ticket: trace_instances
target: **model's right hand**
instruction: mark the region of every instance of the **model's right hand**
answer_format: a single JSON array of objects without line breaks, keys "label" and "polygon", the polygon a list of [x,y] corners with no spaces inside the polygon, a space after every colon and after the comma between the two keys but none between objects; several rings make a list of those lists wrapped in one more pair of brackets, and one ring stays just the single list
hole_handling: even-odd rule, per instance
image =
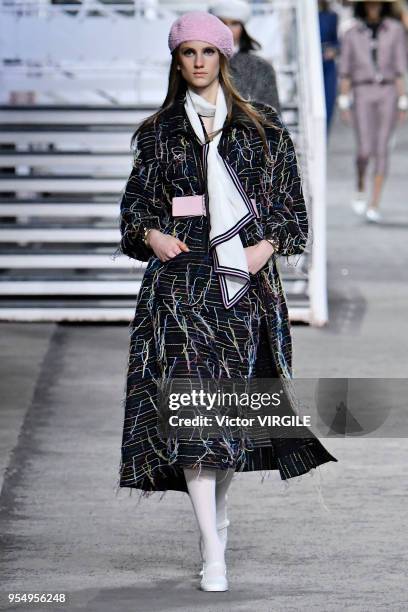
[{"label": "model's right hand", "polygon": [[408,115],[407,111],[404,111],[400,110],[398,114],[398,118],[400,123],[402,123],[406,121],[408,117]]},{"label": "model's right hand", "polygon": [[157,257],[163,262],[167,261],[171,259],[182,252],[189,252],[188,246],[182,241],[172,236],[164,234],[156,229],[152,229],[149,233],[147,237],[148,244],[152,249]]}]

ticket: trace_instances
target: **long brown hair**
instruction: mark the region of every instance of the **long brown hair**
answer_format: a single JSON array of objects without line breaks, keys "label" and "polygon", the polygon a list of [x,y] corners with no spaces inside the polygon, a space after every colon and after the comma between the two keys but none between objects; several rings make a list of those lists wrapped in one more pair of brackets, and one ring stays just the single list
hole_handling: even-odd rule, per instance
[{"label": "long brown hair", "polygon": [[[268,152],[268,148],[264,126],[266,125],[277,129],[281,129],[270,121],[247,100],[240,95],[233,84],[228,61],[224,54],[219,52],[220,69],[219,76],[220,83],[223,88],[225,95],[227,107],[227,122],[230,123],[232,119],[233,104],[237,107],[247,121],[255,126],[262,140],[265,151]],[[168,88],[166,96],[161,106],[158,111],[144,120],[138,127],[132,137],[132,146],[133,146],[139,130],[152,124],[157,120],[164,111],[171,107],[177,98],[187,91],[187,83],[181,73],[177,68],[178,62],[178,48],[173,51],[168,80]]]},{"label": "long brown hair", "polygon": [[253,51],[260,50],[262,47],[260,43],[251,36],[249,34],[243,23],[241,23],[242,30],[239,42],[239,48],[240,52],[248,53],[249,51]]}]

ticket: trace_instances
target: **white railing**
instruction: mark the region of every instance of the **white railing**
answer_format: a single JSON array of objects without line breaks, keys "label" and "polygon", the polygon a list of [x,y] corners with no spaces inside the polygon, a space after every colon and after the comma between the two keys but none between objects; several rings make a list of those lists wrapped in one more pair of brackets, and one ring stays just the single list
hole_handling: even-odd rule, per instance
[{"label": "white railing", "polygon": [[[89,100],[115,103],[158,103],[163,97],[169,62],[167,43],[168,30],[176,14],[192,8],[205,8],[207,3],[182,2],[161,4],[157,6],[157,20],[141,19],[141,15],[152,9],[149,2],[139,0],[128,5],[100,5],[93,0],[79,5],[52,5],[37,0],[0,6],[0,56],[1,102],[6,103],[8,91],[29,91],[34,89],[43,95],[38,102],[59,102],[63,90],[74,92],[66,100],[69,104],[81,90],[89,92]],[[273,61],[278,73],[280,91],[284,93],[292,76],[288,76],[292,68],[287,60],[289,49],[281,23],[293,10],[294,0],[278,0],[272,3],[254,4],[254,16],[249,25],[253,33],[263,44],[261,55]],[[135,19],[121,13],[133,8]],[[96,17],[93,12],[101,7]]]},{"label": "white railing", "polygon": [[[51,5],[38,0],[0,4],[1,18],[1,59],[16,60],[17,65],[0,67],[0,78],[3,91],[31,87],[57,101],[63,91],[71,91],[71,100],[84,101],[84,91],[89,89],[106,103],[118,104],[126,102],[122,95],[126,87],[131,93],[130,103],[159,104],[163,98],[169,61],[167,33],[175,15],[193,8],[207,8],[207,3],[184,2],[156,4],[140,0],[124,5],[104,5],[91,0],[78,5]],[[271,3],[253,4],[253,16],[247,29],[263,44],[262,55],[274,63],[283,104],[294,101],[299,103],[300,118],[296,143],[301,163],[304,188],[309,208],[313,241],[311,255],[302,262],[308,265],[309,307],[305,311],[304,319],[315,325],[323,325],[328,320],[326,278],[326,165],[325,111],[321,57],[318,26],[317,0],[276,0]],[[156,11],[154,20],[146,19],[148,10]],[[134,19],[123,15],[128,9],[133,10]],[[96,9],[100,13],[97,18],[92,15]]]},{"label": "white railing", "polygon": [[305,152],[303,167],[307,173],[307,187],[309,191],[312,241],[312,254],[309,270],[309,290],[311,317],[311,325],[322,326],[328,321],[326,266],[326,119],[320,37],[318,19],[317,0],[297,0],[297,33],[300,70],[298,74],[301,118],[301,150]]}]

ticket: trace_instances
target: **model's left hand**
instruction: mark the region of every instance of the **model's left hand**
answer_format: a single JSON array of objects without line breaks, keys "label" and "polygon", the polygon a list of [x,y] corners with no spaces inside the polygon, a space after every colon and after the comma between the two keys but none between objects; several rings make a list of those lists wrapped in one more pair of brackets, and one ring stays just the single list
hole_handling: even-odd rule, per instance
[{"label": "model's left hand", "polygon": [[255,245],[244,248],[247,259],[248,269],[251,274],[256,274],[265,264],[271,256],[274,251],[273,246],[267,240],[262,240]]}]

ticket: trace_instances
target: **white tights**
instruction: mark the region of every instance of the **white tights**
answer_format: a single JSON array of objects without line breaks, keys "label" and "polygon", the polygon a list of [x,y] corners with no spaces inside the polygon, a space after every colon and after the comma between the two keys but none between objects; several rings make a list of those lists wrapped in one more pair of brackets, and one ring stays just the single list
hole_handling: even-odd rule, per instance
[{"label": "white tights", "polygon": [[231,483],[235,470],[231,468],[227,470],[222,470],[206,468],[197,469],[189,468],[183,468],[189,494],[203,541],[205,553],[205,562],[210,563],[216,561],[224,561],[224,555],[223,546],[218,535],[217,526],[227,519],[227,492]]}]

